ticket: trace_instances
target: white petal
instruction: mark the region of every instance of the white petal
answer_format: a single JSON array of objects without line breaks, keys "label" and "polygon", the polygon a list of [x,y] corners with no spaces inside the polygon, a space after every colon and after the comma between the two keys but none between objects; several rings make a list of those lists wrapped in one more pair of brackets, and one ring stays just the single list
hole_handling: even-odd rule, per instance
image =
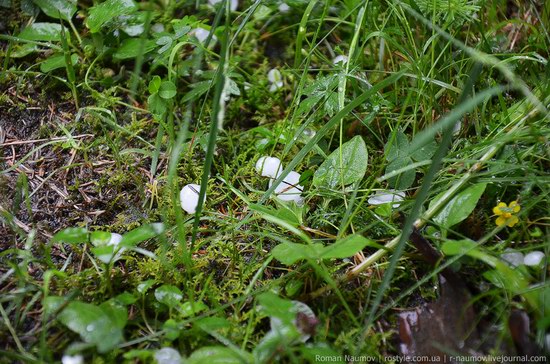
[{"label": "white petal", "polygon": [[200,190],[200,185],[194,184],[189,184],[184,186],[180,192],[180,202],[182,207],[187,213],[191,214],[195,213],[197,208]]},{"label": "white petal", "polygon": [[[230,10],[232,11],[236,11],[238,6],[238,0],[231,0],[230,3]],[[217,4],[222,2],[222,0],[208,0],[208,3],[212,6],[213,6]]]},{"label": "white petal", "polygon": [[77,355],[73,356],[69,355],[63,355],[61,360],[62,362],[62,364],[82,364],[84,363],[84,359],[82,355]]},{"label": "white petal", "polygon": [[275,68],[272,68],[268,73],[267,77],[269,82],[274,83],[278,83],[282,82],[282,76],[279,70]]},{"label": "white petal", "polygon": [[524,263],[524,257],[522,253],[514,251],[510,249],[507,249],[504,253],[500,255],[501,259],[510,264],[511,266],[516,267]]},{"label": "white petal", "polygon": [[394,208],[398,207],[405,197],[405,193],[403,191],[393,190],[383,190],[378,192],[373,195],[368,199],[368,203],[372,205],[380,205],[388,203],[393,202],[392,207]]},{"label": "white petal", "polygon": [[288,6],[285,2],[281,3],[278,7],[279,12],[283,13],[287,13],[290,9],[289,4]]},{"label": "white petal", "polygon": [[158,363],[159,364],[181,364],[182,357],[181,356],[178,351],[172,348],[166,347],[157,351],[154,355],[155,358]]},{"label": "white petal", "polygon": [[[209,30],[202,28],[196,28],[190,32],[190,35],[195,36],[199,42],[204,44],[210,32]],[[210,45],[212,45],[217,41],[217,37],[214,35],[212,35],[212,39],[211,40]]]},{"label": "white petal", "polygon": [[347,56],[343,55],[337,55],[333,60],[333,64],[337,65],[337,64],[341,63],[343,65],[347,63],[349,59],[348,58]]},{"label": "white petal", "polygon": [[539,251],[533,251],[525,255],[523,263],[528,266],[536,266],[540,265],[546,255],[543,252]]},{"label": "white petal", "polygon": [[122,239],[122,235],[121,235],[117,233],[111,233],[111,236],[109,242],[108,241],[107,245],[112,245],[116,246],[120,243]]},{"label": "white petal", "polygon": [[284,169],[281,162],[278,158],[274,157],[266,156],[262,156],[264,157],[259,158],[255,165],[256,170],[261,176],[273,178],[277,178],[282,170]]}]

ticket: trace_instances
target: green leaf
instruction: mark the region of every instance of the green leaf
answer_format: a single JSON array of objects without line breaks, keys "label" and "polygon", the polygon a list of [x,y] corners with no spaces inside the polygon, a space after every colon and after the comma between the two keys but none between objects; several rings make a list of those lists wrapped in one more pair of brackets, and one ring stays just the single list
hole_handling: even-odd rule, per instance
[{"label": "green leaf", "polygon": [[361,180],[365,175],[368,163],[368,154],[365,142],[361,136],[356,136],[344,144],[339,148],[332,152],[316,171],[313,177],[313,184],[318,187],[334,188],[341,183],[348,185]]},{"label": "green leaf", "polygon": [[155,42],[156,44],[162,46],[157,52],[160,54],[161,54],[170,49],[172,45],[173,41],[172,37],[168,36],[162,36]]},{"label": "green leaf", "polygon": [[164,322],[162,328],[165,333],[165,337],[170,340],[174,340],[178,338],[180,334],[179,324],[173,319],[168,319],[168,320]]},{"label": "green leaf", "polygon": [[157,93],[160,88],[161,82],[162,82],[160,77],[157,75],[155,75],[149,83],[148,88],[150,94],[153,94]]},{"label": "green leaf", "polygon": [[188,302],[184,302],[179,308],[179,312],[183,315],[181,316],[184,317],[194,316],[198,313],[207,309],[208,309],[208,305],[207,307],[203,302],[196,302],[186,301]]},{"label": "green leaf", "polygon": [[[422,161],[429,160],[432,158],[436,151],[438,146],[436,142],[432,140],[418,149],[417,149],[411,154],[412,159],[418,162]],[[413,141],[414,143],[414,138]]]},{"label": "green leaf", "polygon": [[55,234],[52,239],[55,242],[63,242],[75,244],[88,242],[89,236],[88,230],[85,228],[76,228],[67,228]]},{"label": "green leaf", "polygon": [[406,135],[400,131],[396,131],[390,135],[389,139],[384,147],[384,151],[387,161],[390,162],[401,157],[406,156],[409,148],[409,142]]},{"label": "green leaf", "polygon": [[205,363],[214,364],[236,364],[251,363],[252,359],[249,354],[236,348],[232,349],[222,346],[207,346],[199,349],[192,353],[187,360],[186,363],[191,364],[201,364]]},{"label": "green leaf", "polygon": [[56,296],[49,296],[44,298],[42,306],[43,306],[44,312],[46,315],[50,315],[54,313],[62,307],[62,306],[65,302],[65,298]]},{"label": "green leaf", "polygon": [[52,23],[34,23],[24,28],[22,32],[19,34],[19,38],[36,41],[60,41],[61,37],[60,35],[62,27],[60,24]]},{"label": "green leaf", "polygon": [[[54,56],[50,57],[40,64],[40,70],[45,73],[49,72],[56,69],[63,68],[66,66],[65,57],[64,55],[56,55],[58,56]],[[76,54],[72,54],[71,57],[71,61],[72,65],[76,65],[78,61],[78,55]]]},{"label": "green leaf", "polygon": [[120,243],[120,247],[132,247],[136,245],[141,242],[154,237],[163,233],[165,229],[163,223],[154,223],[150,224],[147,224],[137,228],[123,235],[123,237]]},{"label": "green leaf", "polygon": [[98,246],[91,248],[92,253],[102,262],[106,264],[110,263],[115,255],[115,250],[118,248],[112,245],[100,245],[102,246]]},{"label": "green leaf", "polygon": [[169,307],[174,307],[179,304],[183,296],[182,292],[176,287],[171,285],[162,285],[155,290],[155,298],[160,302],[165,304]]},{"label": "green leaf", "polygon": [[59,321],[73,331],[79,334],[84,341],[96,345],[99,353],[104,353],[116,347],[123,339],[123,334],[122,330],[127,320],[127,312],[123,309],[113,308],[110,304],[100,307],[90,304],[77,301],[72,301],[58,316]]},{"label": "green leaf", "polygon": [[[412,186],[415,180],[416,176],[416,171],[413,169],[409,169],[395,176],[388,179],[388,185],[392,188],[399,190],[404,190]],[[387,165],[385,173],[387,174],[400,169],[408,166],[413,163],[412,158],[408,157],[399,158],[395,159]]]},{"label": "green leaf", "polygon": [[373,244],[372,241],[360,235],[351,235],[339,240],[334,243],[324,247],[320,255],[322,259],[345,258],[352,256],[363,249],[367,246]]},{"label": "green leaf", "polygon": [[[433,219],[435,222],[445,228],[449,228],[459,223],[467,218],[472,212],[476,206],[486,187],[487,183],[480,183],[474,185],[455,195]],[[430,208],[444,194],[442,193],[435,198],[430,204]]]},{"label": "green leaf", "polygon": [[138,284],[137,289],[138,292],[142,294],[146,293],[155,283],[155,281],[154,279],[150,279]]},{"label": "green leaf", "polygon": [[100,4],[92,7],[89,11],[89,15],[86,21],[86,25],[92,33],[98,32],[104,24],[111,20],[116,16],[130,14],[137,10],[137,5],[131,0],[108,0]]},{"label": "green leaf", "polygon": [[[153,50],[155,46],[153,42],[149,40],[144,41],[144,40],[137,38],[129,38],[124,40],[112,57],[116,60],[123,60],[127,59],[136,58],[140,53],[142,46],[143,48],[143,55]],[[143,46],[143,41],[145,43]]]},{"label": "green leaf", "polygon": [[158,93],[154,93],[148,97],[147,104],[148,102],[148,110],[154,115],[158,117],[162,116],[166,111],[167,109],[167,105],[166,101],[159,96]]},{"label": "green leaf", "polygon": [[486,253],[480,249],[477,243],[471,240],[462,240],[458,241],[448,241],[443,244],[441,248],[442,252],[446,255],[466,255],[484,262],[489,265],[494,267],[497,263],[498,259]]},{"label": "green leaf", "polygon": [[90,238],[90,242],[95,246],[103,246],[109,243],[109,242],[111,238],[111,234],[110,232],[100,231],[95,231],[91,233]]},{"label": "green leaf", "polygon": [[207,92],[210,88],[212,84],[213,83],[209,80],[207,81],[201,81],[196,83],[192,85],[192,90],[187,93],[182,99],[182,103],[198,98]]},{"label": "green leaf", "polygon": [[158,93],[161,98],[165,99],[169,99],[173,98],[176,94],[177,93],[175,84],[173,82],[169,81],[163,81],[160,86],[160,88]]},{"label": "green leaf", "polygon": [[309,245],[294,243],[286,242],[278,245],[272,250],[272,254],[274,258],[278,260],[282,263],[286,265],[291,265],[300,260],[309,259],[318,259],[319,257],[316,251],[321,251],[323,248],[322,244],[316,242],[313,246]]},{"label": "green leaf", "polygon": [[77,2],[72,0],[34,0],[34,3],[38,5],[42,10],[45,14],[52,18],[65,20],[70,21],[77,9]]}]

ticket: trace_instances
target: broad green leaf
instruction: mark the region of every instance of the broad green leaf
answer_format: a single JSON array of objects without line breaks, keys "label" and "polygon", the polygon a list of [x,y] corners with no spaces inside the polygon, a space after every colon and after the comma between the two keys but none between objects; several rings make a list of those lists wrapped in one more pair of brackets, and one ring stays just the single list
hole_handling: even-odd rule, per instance
[{"label": "broad green leaf", "polygon": [[166,111],[167,109],[167,105],[166,101],[159,96],[158,93],[154,93],[148,97],[147,102],[148,106],[148,110],[154,115],[158,117],[162,116]]},{"label": "broad green leaf", "polygon": [[309,259],[318,259],[317,249],[320,250],[323,248],[322,244],[317,243],[313,246],[302,244],[286,242],[278,245],[272,250],[272,254],[274,258],[278,260],[282,263],[286,265],[291,265],[300,260]]},{"label": "broad green leaf", "polygon": [[361,180],[365,175],[368,163],[368,154],[365,142],[361,136],[356,136],[344,144],[339,148],[332,152],[322,164],[318,168],[313,177],[313,184],[318,187],[323,187],[334,188],[342,183],[348,185]]},{"label": "broad green leaf", "polygon": [[[436,142],[433,140],[428,143],[417,149],[411,155],[412,159],[418,162],[422,161],[429,160],[432,158],[436,151],[438,146]],[[414,138],[413,141],[414,143]]]},{"label": "broad green leaf", "polygon": [[165,229],[163,223],[153,223],[151,224],[147,224],[137,228],[123,235],[123,237],[120,243],[120,246],[127,247],[132,247],[141,242],[159,235],[163,233]]},{"label": "broad green leaf", "polygon": [[155,75],[149,83],[148,88],[150,94],[153,94],[157,93],[160,88],[161,82],[162,82],[160,77],[157,75]]},{"label": "broad green leaf", "polygon": [[65,298],[57,296],[47,296],[49,297],[45,297],[42,304],[44,312],[46,315],[50,315],[54,313],[62,307],[62,306],[65,302]]},{"label": "broad green leaf", "polygon": [[[392,188],[399,190],[404,190],[412,186],[415,180],[416,176],[416,171],[413,169],[409,169],[395,176],[388,179],[388,185]],[[385,172],[387,174],[398,170],[406,167],[413,163],[412,159],[408,157],[399,158],[395,159],[387,165]]]},{"label": "broad green leaf", "polygon": [[270,292],[266,292],[258,295],[257,299],[259,303],[259,308],[261,313],[266,316],[271,317],[275,317],[281,319],[285,321],[292,320],[294,316],[291,311],[294,303],[290,300],[286,299],[280,297],[274,293]]},{"label": "broad green leaf", "polygon": [[[63,68],[66,66],[65,57],[64,55],[58,55],[56,56],[50,57],[40,64],[40,70],[45,73],[49,72],[56,69]],[[72,65],[76,65],[78,61],[78,55],[76,54],[72,54],[71,57],[71,61]]]},{"label": "broad green leaf", "polygon": [[176,94],[177,92],[176,87],[174,83],[170,81],[163,81],[160,86],[158,93],[161,98],[165,99],[169,99],[173,98]]},{"label": "broad green leaf", "polygon": [[24,28],[22,32],[19,34],[19,38],[36,41],[61,41],[61,36],[60,34],[63,27],[59,24],[42,22],[44,23],[34,23]]},{"label": "broad green leaf", "polygon": [[194,316],[198,313],[207,309],[208,309],[208,305],[207,307],[203,302],[192,302],[188,301],[186,302],[185,302],[180,306],[178,310],[182,315],[182,317],[185,317]]},{"label": "broad green leaf", "polygon": [[76,0],[33,0],[35,4],[37,4],[45,14],[52,18],[65,20],[70,21],[77,9],[77,4]]},{"label": "broad green leaf", "polygon": [[108,244],[111,238],[111,234],[110,232],[100,231],[95,231],[90,234],[90,242],[95,246],[102,246]]},{"label": "broad green leaf", "polygon": [[136,302],[137,301],[137,297],[136,297],[132,294],[128,292],[123,292],[115,297],[114,300],[119,303],[123,305],[130,305]]},{"label": "broad green leaf", "polygon": [[443,244],[441,248],[442,252],[446,255],[466,255],[484,262],[489,265],[494,267],[499,260],[496,258],[486,253],[479,248],[477,243],[471,240],[462,240],[458,241],[448,241]]},{"label": "broad green leaf", "polygon": [[[450,200],[445,206],[433,219],[437,223],[445,228],[449,228],[459,223],[467,218],[472,212],[476,206],[486,187],[487,183],[480,183],[472,186],[459,193]],[[439,194],[430,204],[431,207],[443,194]]]},{"label": "broad green leaf", "polygon": [[165,337],[170,340],[174,340],[178,338],[180,334],[179,324],[173,319],[167,319],[169,320],[165,321],[162,327]]},{"label": "broad green leaf", "polygon": [[172,45],[173,41],[172,37],[168,36],[163,36],[156,40],[156,45],[163,46],[157,51],[160,55],[161,54],[170,49]]},{"label": "broad green leaf", "polygon": [[199,349],[192,353],[186,361],[189,364],[201,364],[205,363],[212,364],[242,364],[251,363],[252,359],[249,354],[236,348],[232,349],[222,346],[207,346]]},{"label": "broad green leaf", "polygon": [[360,235],[351,235],[339,240],[334,243],[324,247],[321,252],[320,256],[322,259],[345,258],[352,256],[367,246],[373,244],[372,241]]},{"label": "broad green leaf", "polygon": [[183,296],[182,292],[176,287],[171,285],[162,285],[155,290],[155,298],[160,302],[165,304],[170,307],[173,307],[179,304]]},{"label": "broad green leaf", "polygon": [[187,93],[182,99],[183,104],[184,103],[191,100],[195,99],[206,93],[210,88],[212,84],[213,83],[209,80],[206,81],[202,81],[198,82],[193,85],[192,86],[192,90]]},{"label": "broad green leaf", "polygon": [[26,43],[24,44],[14,44],[14,47],[12,52],[10,55],[11,58],[21,58],[39,50],[39,47],[35,44],[30,43]]},{"label": "broad green leaf", "polygon": [[110,263],[115,255],[115,251],[118,248],[112,245],[99,245],[101,246],[96,246],[91,248],[92,253],[102,262],[106,264]]},{"label": "broad green leaf", "polygon": [[146,293],[155,283],[155,281],[154,279],[150,279],[138,284],[137,289],[138,292],[142,294]]},{"label": "broad green leaf", "polygon": [[77,301],[72,301],[58,316],[59,321],[73,331],[79,334],[84,341],[96,345],[99,353],[105,353],[118,345],[123,340],[123,334],[122,330],[127,320],[127,314],[125,309],[121,310],[108,305],[100,307],[90,304]]},{"label": "broad green leaf", "polygon": [[121,45],[113,55],[114,60],[123,60],[127,59],[136,58],[140,53],[142,46],[143,48],[142,53],[145,54],[153,50],[155,46],[153,42],[149,40],[144,41],[138,38],[128,38],[123,41]]},{"label": "broad green leaf", "polygon": [[137,5],[131,0],[109,0],[92,7],[89,11],[89,15],[86,21],[86,25],[93,34],[99,31],[103,25],[117,16],[130,14],[137,10]]},{"label": "broad green leaf", "polygon": [[85,228],[76,228],[67,228],[55,234],[52,239],[55,242],[63,242],[75,244],[88,242],[89,236],[89,231]]},{"label": "broad green leaf", "polygon": [[387,161],[390,162],[401,157],[407,156],[407,154],[409,147],[409,142],[406,135],[400,131],[396,131],[390,135],[389,139],[384,147],[384,151]]}]

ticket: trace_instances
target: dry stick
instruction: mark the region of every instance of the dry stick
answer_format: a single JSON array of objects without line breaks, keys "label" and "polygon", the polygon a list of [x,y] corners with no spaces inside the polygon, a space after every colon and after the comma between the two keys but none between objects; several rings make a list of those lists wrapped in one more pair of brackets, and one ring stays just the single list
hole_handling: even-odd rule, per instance
[{"label": "dry stick", "polygon": [[[440,199],[435,202],[433,206],[426,211],[413,225],[414,229],[421,229],[440,209],[444,207],[454,194],[462,188],[486,162],[490,160],[506,142],[501,142],[491,147],[460,179],[451,186]],[[384,256],[397,245],[400,239],[399,235],[384,245],[384,249],[380,249],[368,257],[362,262],[337,280],[338,284],[354,279],[362,272],[375,263]],[[526,120],[538,112],[538,109],[533,109],[523,118],[516,123],[505,135],[511,136],[523,125]],[[332,287],[327,285],[310,294],[310,298],[315,298],[331,290]]]}]

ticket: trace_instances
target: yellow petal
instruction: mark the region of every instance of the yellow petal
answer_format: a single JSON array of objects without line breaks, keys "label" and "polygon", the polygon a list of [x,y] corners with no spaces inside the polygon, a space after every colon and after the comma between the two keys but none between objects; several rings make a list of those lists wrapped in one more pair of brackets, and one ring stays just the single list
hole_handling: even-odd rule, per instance
[{"label": "yellow petal", "polygon": [[516,213],[520,211],[521,210],[521,206],[516,202],[518,201],[512,201],[511,203],[510,201],[509,207],[512,208],[513,212]]},{"label": "yellow petal", "polygon": [[506,222],[506,218],[505,218],[501,216],[499,216],[495,221],[496,225],[500,227],[501,226],[505,224]]},{"label": "yellow petal", "polygon": [[492,211],[494,211],[492,212],[496,215],[501,215],[502,213],[501,208],[500,210],[500,206],[495,206]]},{"label": "yellow petal", "polygon": [[507,220],[507,226],[512,227],[516,224],[517,224],[519,220],[517,216],[513,216],[508,219]]}]

